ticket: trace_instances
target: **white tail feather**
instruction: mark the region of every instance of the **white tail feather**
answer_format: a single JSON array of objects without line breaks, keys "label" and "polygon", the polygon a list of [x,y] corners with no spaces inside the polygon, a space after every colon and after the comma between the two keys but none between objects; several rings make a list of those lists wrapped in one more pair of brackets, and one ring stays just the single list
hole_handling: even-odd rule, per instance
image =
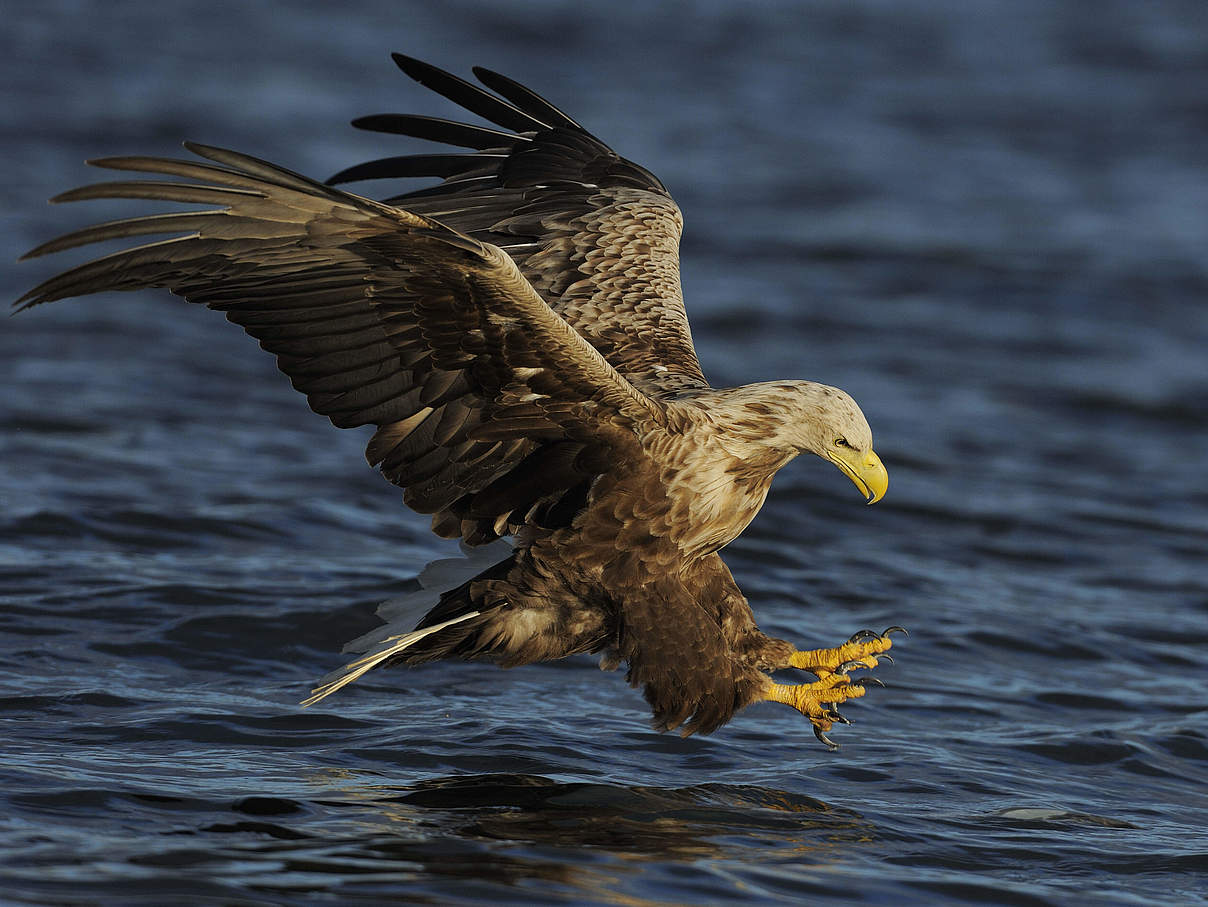
[{"label": "white tail feather", "polygon": [[301,706],[310,706],[363,676],[368,671],[426,637],[447,627],[477,616],[480,612],[475,611],[465,613],[445,622],[384,640],[381,645],[360,658],[322,678],[320,685],[312,690],[312,695],[301,702]]},{"label": "white tail feather", "polygon": [[362,657],[323,677],[312,693],[301,705],[308,707],[358,679],[370,670],[426,637],[443,629],[478,615],[478,611],[468,612],[436,625],[419,629],[414,628],[438,602],[442,594],[456,588],[505,558],[512,552],[512,546],[508,540],[501,540],[473,549],[462,545],[462,557],[442,558],[428,563],[417,578],[421,589],[391,598],[379,605],[377,613],[386,623],[346,644],[342,651],[364,653]]},{"label": "white tail feather", "polygon": [[384,626],[376,628],[346,644],[342,652],[365,652],[385,639],[414,629],[439,600],[442,594],[456,588],[512,554],[513,547],[508,540],[502,539],[474,549],[461,544],[462,556],[433,560],[426,565],[417,577],[421,589],[391,598],[380,604],[375,612],[384,622]]},{"label": "white tail feather", "polygon": [[422,588],[412,592],[401,594],[385,601],[378,606],[376,613],[386,623],[354,639],[344,645],[341,651],[345,653],[366,653],[386,639],[393,638],[414,629],[439,600],[439,593],[431,589]]}]

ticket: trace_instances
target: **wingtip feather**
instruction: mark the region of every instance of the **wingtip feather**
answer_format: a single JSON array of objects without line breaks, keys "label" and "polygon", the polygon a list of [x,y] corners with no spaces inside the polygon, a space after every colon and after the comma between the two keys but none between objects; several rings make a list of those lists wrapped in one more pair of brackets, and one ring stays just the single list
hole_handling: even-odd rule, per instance
[{"label": "wingtip feather", "polygon": [[396,66],[408,76],[419,82],[424,73],[437,69],[437,67],[411,56],[396,52],[392,52],[391,57]]},{"label": "wingtip feather", "polygon": [[18,313],[26,310],[38,304],[38,300],[34,299],[34,292],[31,291],[24,294],[16,300],[10,306],[10,317]]}]

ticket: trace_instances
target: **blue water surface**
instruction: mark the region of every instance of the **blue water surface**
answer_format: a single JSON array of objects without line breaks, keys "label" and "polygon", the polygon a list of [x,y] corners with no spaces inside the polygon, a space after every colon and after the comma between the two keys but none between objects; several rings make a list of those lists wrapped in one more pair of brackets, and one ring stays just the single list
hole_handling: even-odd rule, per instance
[{"label": "blue water surface", "polygon": [[[374,625],[373,608],[448,550],[363,461],[364,432],[339,432],[311,413],[256,345],[217,315],[154,292],[62,302],[8,319],[0,333],[0,901],[31,904],[554,903],[1208,904],[1208,24],[1200,0],[1077,3],[1046,0],[855,0],[809,3],[292,3],[41,2],[8,10],[0,36],[5,166],[0,172],[0,251],[9,261],[44,239],[104,218],[146,213],[136,202],[48,208],[45,198],[94,178],[83,158],[132,153],[177,155],[181,138],[236,148],[321,178],[360,160],[420,149],[420,143],[348,129],[350,117],[389,110],[449,115],[452,108],[394,70],[387,53],[400,50],[463,73],[481,63],[536,87],[623,153],[660,174],[684,209],[683,281],[700,356],[714,385],[796,376],[843,386],[863,404],[892,477],[888,498],[869,509],[831,466],[800,460],[780,474],[763,514],[725,554],[766,631],[810,645],[829,645],[866,626],[908,625],[882,689],[851,705],[835,754],[820,748],[801,716],[772,704],[753,707],[707,739],[654,734],[641,695],[585,658],[503,672],[488,665],[448,664],[381,672],[307,711],[297,705],[315,679],[341,663],[340,644]],[[0,277],[10,300],[74,258],[6,266]]]}]

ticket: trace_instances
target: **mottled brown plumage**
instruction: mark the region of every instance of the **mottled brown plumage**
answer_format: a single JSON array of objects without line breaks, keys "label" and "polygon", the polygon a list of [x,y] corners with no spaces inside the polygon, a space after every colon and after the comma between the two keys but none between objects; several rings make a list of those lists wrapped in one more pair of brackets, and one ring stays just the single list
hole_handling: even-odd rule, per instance
[{"label": "mottled brown plumage", "polygon": [[[836,649],[802,652],[763,635],[717,551],[737,536],[760,510],[775,471],[804,450],[832,460],[873,501],[884,493],[886,480],[864,418],[851,398],[835,388],[797,380],[715,390],[706,383],[693,348],[678,281],[680,213],[661,183],[645,169],[623,159],[566,115],[519,84],[486,70],[474,71],[493,94],[416,60],[395,56],[407,74],[507,131],[409,115],[378,115],[357,125],[457,145],[475,151],[384,159],[346,170],[332,180],[439,176],[440,185],[380,202],[347,193],[245,155],[187,142],[200,161],[125,156],[90,162],[99,167],[171,178],[87,185],[55,199],[131,198],[205,205],[202,211],[153,215],[95,226],[46,243],[30,257],[109,239],[159,234],[175,236],[108,255],[46,281],[19,300],[20,307],[101,291],[161,287],[222,312],[259,341],[316,411],[340,427],[374,425],[366,455],[440,534],[474,548],[513,539],[493,557],[432,569],[427,596],[385,604],[385,626],[353,645],[366,654],[315,691],[315,702],[381,663],[488,657],[508,667],[583,652],[601,653],[606,666],[627,662],[630,682],[644,688],[658,727],[711,732],[755,700],[787,701],[809,716],[821,738],[837,716],[832,704],[864,693],[846,674],[856,659],[871,668],[890,641],[867,633]],[[789,667],[810,669],[820,681],[787,688],[770,682],[769,671]]]}]

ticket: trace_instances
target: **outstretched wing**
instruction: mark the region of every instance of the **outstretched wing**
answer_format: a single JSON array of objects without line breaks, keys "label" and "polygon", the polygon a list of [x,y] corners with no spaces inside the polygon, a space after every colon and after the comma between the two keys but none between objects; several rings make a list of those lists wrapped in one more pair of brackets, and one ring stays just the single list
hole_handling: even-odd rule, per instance
[{"label": "outstretched wing", "polygon": [[257,159],[191,143],[189,150],[216,163],[136,157],[92,161],[98,167],[166,175],[191,181],[121,181],[85,186],[54,199],[136,198],[217,206],[206,210],[159,214],[102,224],[53,240],[27,253],[32,257],[104,240],[159,234],[186,234],[118,252],[72,269],[41,284],[17,301],[20,307],[101,291],[161,287],[218,310],[258,339],[314,409],[340,427],[377,425],[366,456],[405,491],[404,501],[417,511],[434,514],[434,531],[478,545],[529,524],[550,529],[565,524],[584,503],[590,483],[642,431],[662,419],[662,408],[633,387],[535,293],[506,254],[429,218],[333,189]]},{"label": "outstretched wing", "polygon": [[352,121],[360,128],[421,138],[476,151],[392,157],[361,164],[336,174],[329,182],[406,177],[441,177],[441,185],[388,199],[506,251],[546,302],[603,354],[622,375],[651,395],[669,395],[685,389],[708,387],[694,351],[680,287],[678,249],[682,225],[681,213],[661,182],[649,171],[621,157],[567,115],[530,90],[497,73],[475,67],[475,76],[496,95],[421,61],[395,53],[394,59],[405,74],[506,131],[418,115],[382,114]]}]

